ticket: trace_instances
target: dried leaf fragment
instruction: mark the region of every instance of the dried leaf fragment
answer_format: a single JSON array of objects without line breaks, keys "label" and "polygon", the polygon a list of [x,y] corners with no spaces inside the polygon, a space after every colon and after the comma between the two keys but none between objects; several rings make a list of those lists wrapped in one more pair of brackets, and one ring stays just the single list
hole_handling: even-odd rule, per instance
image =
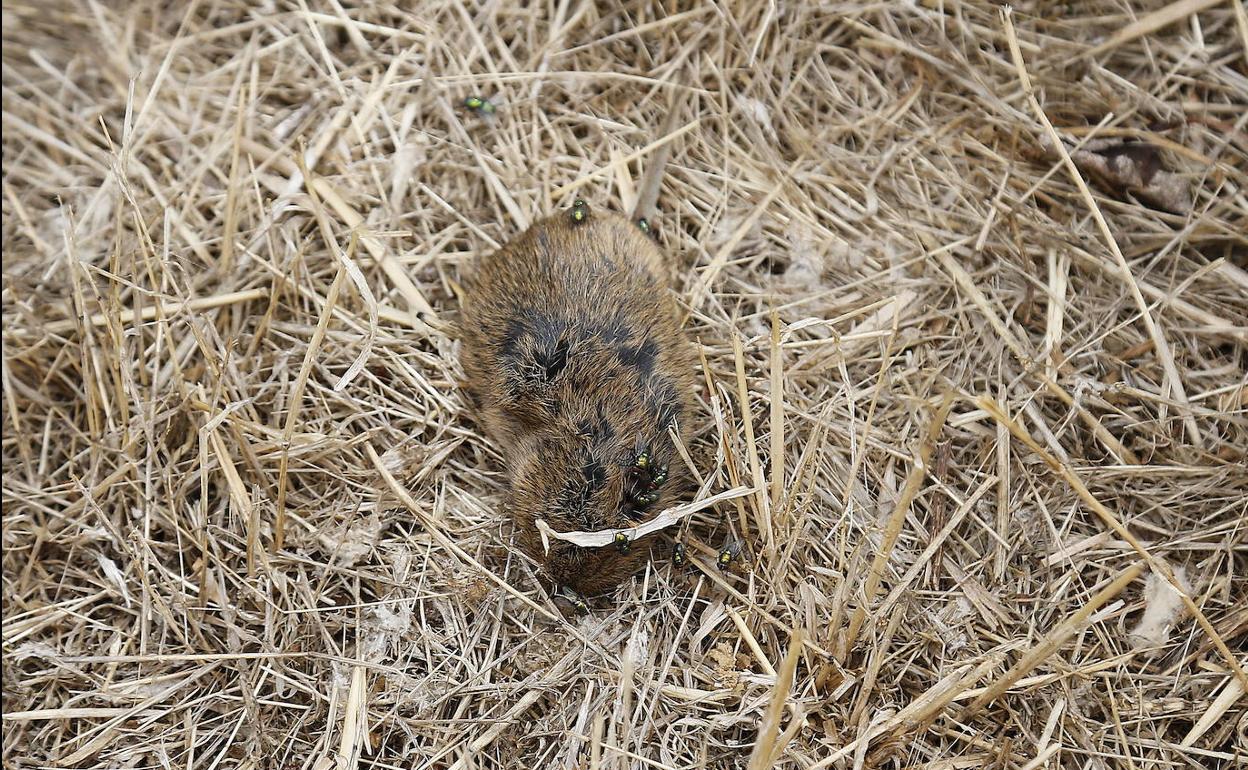
[{"label": "dried leaf fragment", "polygon": [[[1159,148],[1151,144],[1133,139],[1105,138],[1089,140],[1080,148],[1071,152],[1071,158],[1080,169],[1089,174],[1098,185],[1115,195],[1124,197],[1128,194],[1151,206],[1177,214],[1189,214],[1193,204],[1190,184],[1180,175],[1165,169]],[[1040,140],[1046,152],[1052,153],[1053,149],[1047,137]]]}]

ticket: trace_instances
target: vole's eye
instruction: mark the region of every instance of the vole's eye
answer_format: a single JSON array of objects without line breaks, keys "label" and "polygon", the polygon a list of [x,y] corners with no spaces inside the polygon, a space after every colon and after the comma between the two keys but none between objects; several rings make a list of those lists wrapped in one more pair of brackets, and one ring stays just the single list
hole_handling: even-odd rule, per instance
[{"label": "vole's eye", "polygon": [[666,464],[656,464],[649,455],[644,453],[629,470],[627,475],[631,489],[640,492],[649,492],[659,489],[668,479],[668,469]]}]

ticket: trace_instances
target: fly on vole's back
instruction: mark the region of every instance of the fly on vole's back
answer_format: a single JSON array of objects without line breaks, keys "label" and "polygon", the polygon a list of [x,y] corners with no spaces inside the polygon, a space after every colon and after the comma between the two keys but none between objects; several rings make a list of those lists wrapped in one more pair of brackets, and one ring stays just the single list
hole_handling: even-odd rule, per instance
[{"label": "fly on vole's back", "polygon": [[642,566],[654,537],[592,549],[553,539],[546,552],[534,523],[540,518],[557,531],[623,528],[639,525],[671,502],[681,479],[670,429],[689,418],[695,384],[693,352],[680,327],[670,287],[670,269],[648,232],[621,216],[593,209],[579,199],[570,210],[541,221],[481,262],[466,288],[461,325],[462,361],[480,422],[505,455],[510,478],[509,510],[520,546],[542,566],[543,577],[562,593],[596,594],[611,589]]}]

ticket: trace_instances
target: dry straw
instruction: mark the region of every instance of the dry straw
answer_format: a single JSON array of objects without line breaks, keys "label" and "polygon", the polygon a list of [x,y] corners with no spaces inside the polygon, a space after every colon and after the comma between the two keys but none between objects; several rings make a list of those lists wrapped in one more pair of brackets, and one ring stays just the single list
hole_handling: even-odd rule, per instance
[{"label": "dry straw", "polygon": [[[10,767],[379,768],[995,768],[1235,768],[1248,755],[1248,14],[1237,0],[991,4],[982,2],[350,2],[6,3],[3,20],[3,766]],[[573,198],[646,215],[673,261],[679,299],[702,363],[699,419],[681,422],[682,454],[700,492],[654,526],[687,544],[687,568],[660,559],[585,616],[567,619],[541,590],[505,519],[503,460],[473,420],[458,386],[455,297],[474,260]],[[729,542],[742,550],[725,570],[714,561]],[[472,94],[489,99],[493,111],[463,108]],[[603,533],[547,533],[607,542]]]}]

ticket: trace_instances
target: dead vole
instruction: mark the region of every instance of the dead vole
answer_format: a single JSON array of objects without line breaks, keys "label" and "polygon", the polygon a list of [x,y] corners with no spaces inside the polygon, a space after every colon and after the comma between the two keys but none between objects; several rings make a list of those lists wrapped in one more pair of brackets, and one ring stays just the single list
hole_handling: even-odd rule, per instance
[{"label": "dead vole", "polygon": [[695,381],[694,352],[680,329],[670,285],[670,268],[652,239],[634,222],[578,201],[572,209],[541,221],[479,263],[464,292],[461,323],[462,361],[479,420],[505,456],[510,479],[509,509],[520,546],[539,563],[550,587],[569,597],[567,588],[588,596],[610,590],[642,566],[655,536],[632,542],[622,538],[603,548],[585,548],[552,538],[549,553],[543,549],[535,521],[542,518],[556,531],[635,527],[671,503],[679,484],[681,464],[668,429],[690,418]]}]

